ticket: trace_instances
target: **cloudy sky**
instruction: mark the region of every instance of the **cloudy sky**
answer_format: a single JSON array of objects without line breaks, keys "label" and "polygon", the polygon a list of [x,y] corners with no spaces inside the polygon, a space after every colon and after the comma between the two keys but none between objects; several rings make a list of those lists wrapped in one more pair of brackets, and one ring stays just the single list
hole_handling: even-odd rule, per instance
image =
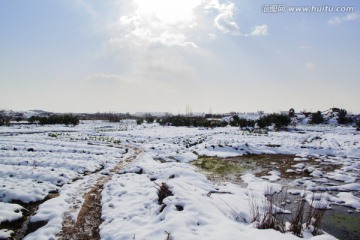
[{"label": "cloudy sky", "polygon": [[[58,112],[85,112],[110,111],[121,112],[154,111],[184,113],[187,105],[195,112],[258,111],[275,112],[293,107],[296,111],[305,110],[324,110],[336,106],[360,114],[360,2],[356,0],[291,0],[280,6],[285,1],[250,0],[71,0],[0,0],[0,108],[19,110],[40,109]],[[317,9],[313,12],[292,12],[292,6],[308,7],[314,6],[331,7],[333,11]],[[336,9],[348,5],[351,10]]]}]

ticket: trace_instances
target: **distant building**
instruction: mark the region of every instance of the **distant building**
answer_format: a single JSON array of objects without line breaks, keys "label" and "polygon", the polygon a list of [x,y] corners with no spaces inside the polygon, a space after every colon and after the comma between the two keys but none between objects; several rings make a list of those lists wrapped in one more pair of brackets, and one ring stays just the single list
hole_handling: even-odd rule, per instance
[{"label": "distant building", "polygon": [[288,113],[288,114],[290,117],[294,117],[295,115],[295,110],[292,108],[291,107]]}]

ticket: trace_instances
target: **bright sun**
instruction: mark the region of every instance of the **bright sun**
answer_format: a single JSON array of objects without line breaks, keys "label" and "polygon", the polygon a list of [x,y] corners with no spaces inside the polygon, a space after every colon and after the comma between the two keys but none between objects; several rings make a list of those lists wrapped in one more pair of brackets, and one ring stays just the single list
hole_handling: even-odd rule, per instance
[{"label": "bright sun", "polygon": [[184,23],[191,21],[194,17],[194,9],[201,4],[201,0],[142,0],[134,0],[138,7],[138,11],[142,14],[153,15],[162,22],[168,24]]}]

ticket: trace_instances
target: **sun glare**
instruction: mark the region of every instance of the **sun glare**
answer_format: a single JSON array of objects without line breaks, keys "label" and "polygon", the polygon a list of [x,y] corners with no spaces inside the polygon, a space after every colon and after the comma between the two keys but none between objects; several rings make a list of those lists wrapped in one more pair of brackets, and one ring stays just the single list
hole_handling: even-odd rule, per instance
[{"label": "sun glare", "polygon": [[169,24],[183,23],[191,21],[194,17],[194,9],[201,4],[201,0],[177,0],[179,1],[171,0],[151,0],[153,1],[145,0],[134,0],[138,8],[139,13],[144,14],[151,15],[155,17],[159,20],[164,23]]}]

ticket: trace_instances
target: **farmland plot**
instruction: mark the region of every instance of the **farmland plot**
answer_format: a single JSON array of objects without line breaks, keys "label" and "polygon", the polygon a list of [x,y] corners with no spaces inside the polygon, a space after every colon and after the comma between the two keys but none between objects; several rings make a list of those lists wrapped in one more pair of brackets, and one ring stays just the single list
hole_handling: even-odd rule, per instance
[{"label": "farmland plot", "polygon": [[[265,207],[268,203],[265,195],[282,190],[285,184],[289,187],[289,194],[299,194],[310,203],[326,208],[336,205],[347,207],[359,218],[359,205],[360,137],[353,128],[341,127],[313,127],[301,126],[290,132],[270,132],[266,134],[254,134],[231,127],[210,129],[177,127],[164,127],[153,124],[136,125],[129,123],[85,122],[76,127],[70,128],[58,126],[54,127],[2,128],[0,140],[0,209],[3,213],[1,236],[6,238],[13,234],[20,236],[19,229],[11,228],[13,221],[24,219],[27,214],[25,208],[32,203],[38,203],[39,207],[35,213],[31,213],[30,223],[42,223],[26,234],[25,239],[67,239],[70,226],[80,224],[88,193],[101,195],[99,201],[101,221],[85,230],[96,239],[218,239],[223,238],[232,239],[299,239],[290,233],[281,233],[272,229],[258,230],[252,221],[250,202],[255,198],[259,207]],[[189,163],[201,157],[227,158],[253,154],[294,156],[291,164],[285,164],[282,169],[275,160],[266,163],[268,167],[256,172],[242,172],[239,177],[241,184],[235,184],[225,178],[218,182],[212,182],[197,168]],[[317,239],[310,232],[304,229],[303,237]],[[312,202],[313,193],[322,192],[316,199],[320,204]],[[276,212],[288,213],[284,206],[277,206]],[[331,235],[323,234],[321,239],[333,239]],[[285,183],[282,179],[292,175],[291,179]],[[95,186],[101,186],[93,193]],[[168,192],[162,192],[165,185]]]}]

